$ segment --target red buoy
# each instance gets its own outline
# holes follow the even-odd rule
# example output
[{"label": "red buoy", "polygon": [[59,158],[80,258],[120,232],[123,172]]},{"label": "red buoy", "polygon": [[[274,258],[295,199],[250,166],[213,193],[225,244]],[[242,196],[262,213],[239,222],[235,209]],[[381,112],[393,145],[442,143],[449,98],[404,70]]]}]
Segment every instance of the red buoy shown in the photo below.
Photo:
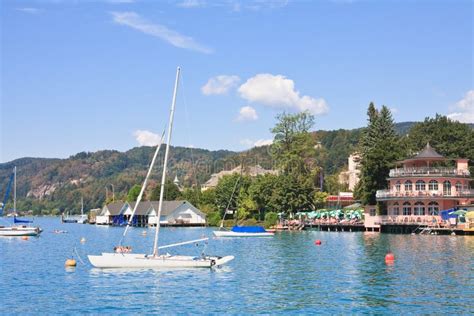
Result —
[{"label": "red buoy", "polygon": [[321,240],[317,240],[313,243],[316,245],[321,245]]},{"label": "red buoy", "polygon": [[388,264],[393,264],[395,260],[394,254],[390,252],[386,254],[385,258],[385,262]]}]

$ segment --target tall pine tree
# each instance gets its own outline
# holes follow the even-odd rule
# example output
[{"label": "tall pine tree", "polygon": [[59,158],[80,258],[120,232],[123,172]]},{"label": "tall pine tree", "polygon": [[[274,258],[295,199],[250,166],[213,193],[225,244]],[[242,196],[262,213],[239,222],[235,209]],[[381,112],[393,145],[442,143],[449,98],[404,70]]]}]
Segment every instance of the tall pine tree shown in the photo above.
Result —
[{"label": "tall pine tree", "polygon": [[362,158],[361,163],[361,179],[356,190],[356,196],[364,204],[369,204],[374,205],[376,202],[376,191],[382,189],[386,188],[389,171],[394,165],[396,161],[402,158],[403,152],[399,136],[395,132],[393,119],[390,111],[386,106],[382,106],[380,112],[376,109],[374,104],[370,103],[367,113],[368,115],[368,125],[364,132],[359,146]]}]

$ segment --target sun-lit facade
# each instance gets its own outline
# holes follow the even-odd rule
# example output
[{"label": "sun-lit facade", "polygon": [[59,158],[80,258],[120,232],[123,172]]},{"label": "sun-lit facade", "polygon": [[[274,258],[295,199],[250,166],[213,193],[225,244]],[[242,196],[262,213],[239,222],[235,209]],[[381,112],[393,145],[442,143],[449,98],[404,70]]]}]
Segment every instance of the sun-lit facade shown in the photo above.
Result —
[{"label": "sun-lit facade", "polygon": [[463,205],[474,204],[474,191],[469,184],[472,179],[468,167],[468,159],[447,159],[435,151],[428,143],[423,151],[414,157],[399,162],[395,169],[391,169],[388,180],[390,189],[377,191],[377,201],[386,203],[388,216],[401,216],[410,218],[414,217],[418,218],[437,216],[440,211]]}]

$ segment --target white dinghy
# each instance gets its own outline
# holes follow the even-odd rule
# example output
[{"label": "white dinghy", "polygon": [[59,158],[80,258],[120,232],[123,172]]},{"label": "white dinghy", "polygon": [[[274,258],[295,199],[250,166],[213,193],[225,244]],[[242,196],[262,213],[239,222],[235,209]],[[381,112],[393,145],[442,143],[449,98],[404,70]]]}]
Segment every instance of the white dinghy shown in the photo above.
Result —
[{"label": "white dinghy", "polygon": [[[203,242],[208,240],[208,238],[201,239],[184,242],[158,247],[158,241],[160,226],[160,219],[162,211],[167,166],[171,137],[178,84],[180,73],[180,69],[178,66],[176,77],[169,121],[167,138],[162,177],[161,182],[160,195],[155,234],[153,252],[151,255],[141,254],[133,254],[129,247],[120,246],[116,247],[114,253],[103,253],[100,255],[89,255],[88,259],[93,266],[99,268],[203,268],[210,268],[223,265],[234,259],[233,255],[223,257],[202,255],[197,257],[165,254],[159,254],[159,249],[169,248],[189,244]],[[140,192],[129,220],[123,234],[122,239],[124,238],[132,222],[133,217],[141,200],[160,148],[164,137],[164,132],[157,147]]]}]

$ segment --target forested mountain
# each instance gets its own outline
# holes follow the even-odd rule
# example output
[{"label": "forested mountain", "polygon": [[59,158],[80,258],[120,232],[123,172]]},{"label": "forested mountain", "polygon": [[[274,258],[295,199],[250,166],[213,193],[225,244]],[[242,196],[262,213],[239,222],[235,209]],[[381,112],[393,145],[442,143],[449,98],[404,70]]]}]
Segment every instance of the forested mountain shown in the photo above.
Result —
[{"label": "forested mountain", "polygon": [[[106,187],[108,192],[108,198],[112,199],[112,188],[116,199],[124,198],[133,184],[142,183],[155,148],[149,147],[137,147],[124,152],[105,150],[92,153],[82,152],[65,159],[22,158],[6,163],[0,164],[0,197],[2,201],[13,166],[17,166],[17,185],[18,209],[23,210],[31,209],[38,213],[43,210],[56,209],[60,211],[68,210],[73,212],[80,210],[80,198],[83,194],[86,209],[101,207],[105,201]],[[172,147],[170,154],[170,180],[177,176],[182,186],[198,186],[208,180],[212,173],[231,169],[241,164],[248,165],[258,164],[267,169],[274,168],[270,146],[262,146],[243,152],[236,152],[223,150],[213,151],[192,148]],[[316,151],[316,163],[323,168],[325,175],[338,173],[347,163],[347,156],[356,150],[363,130],[363,128],[350,130],[316,131],[312,133],[316,141],[321,143]],[[164,153],[162,150],[150,181],[149,192],[156,186],[159,180]],[[396,123],[397,132],[402,135],[408,132],[415,122]],[[7,207],[11,207],[11,196]]]}]

